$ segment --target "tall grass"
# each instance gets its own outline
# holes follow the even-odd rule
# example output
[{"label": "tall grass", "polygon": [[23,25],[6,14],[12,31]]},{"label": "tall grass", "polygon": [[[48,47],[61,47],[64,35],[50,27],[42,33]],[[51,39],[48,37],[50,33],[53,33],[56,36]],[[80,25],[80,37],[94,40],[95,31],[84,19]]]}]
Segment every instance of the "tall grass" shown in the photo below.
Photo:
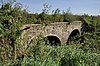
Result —
[{"label": "tall grass", "polygon": [[[44,6],[47,6],[42,13],[38,14],[27,14],[29,13],[24,10],[23,11],[20,3],[16,3],[15,6],[12,6],[14,1],[15,4],[15,0],[8,0],[7,3],[1,4],[0,11],[0,66],[100,66],[100,29],[100,16],[93,16],[83,15],[85,16],[72,15],[71,13],[67,12],[63,12],[63,14],[61,13],[59,9],[54,10],[52,14],[45,13],[48,12],[49,8],[48,4]],[[73,43],[73,42],[68,45],[56,46],[52,46],[46,45],[44,39],[40,37],[37,38],[39,39],[34,40],[29,44],[28,40],[28,36],[24,36],[23,38],[19,38],[20,35],[22,31],[21,32],[20,27],[24,24],[35,23],[48,24],[52,22],[68,21],[69,22],[73,21],[74,20],[78,20],[85,21],[88,25],[89,26],[88,31],[89,33],[83,35],[84,39],[83,37],[84,42],[80,44],[79,42]],[[82,17],[86,19],[86,20],[80,18]]]},{"label": "tall grass", "polygon": [[80,46],[73,45],[69,45],[67,46],[54,47],[48,46],[42,46],[39,48],[40,50],[39,54],[35,54],[35,55],[36,56],[32,56],[34,55],[33,53],[29,58],[28,56],[24,58],[22,62],[21,63],[22,66],[99,66],[100,64],[100,54],[96,53],[94,53],[87,51],[89,52],[84,52],[83,50],[79,48]]},{"label": "tall grass", "polygon": [[[24,44],[20,45],[20,42],[21,41],[17,41],[18,44],[16,46],[17,50],[16,48],[16,59],[14,62],[13,59],[6,60],[8,61],[4,63],[1,62],[3,61],[0,62],[1,66],[99,66],[100,64],[100,53],[92,51],[91,52],[91,47],[87,47],[87,45],[90,46],[88,42],[86,45],[86,46],[81,45],[83,44],[76,44],[72,42],[71,44],[67,45],[63,44],[65,45],[59,46],[54,46],[46,45],[44,39],[40,37],[39,37],[35,40],[35,44],[34,42],[31,43],[32,45],[26,49],[24,46]],[[21,54],[18,52],[20,52],[22,51],[25,52]],[[17,39],[19,40],[21,39]]]}]

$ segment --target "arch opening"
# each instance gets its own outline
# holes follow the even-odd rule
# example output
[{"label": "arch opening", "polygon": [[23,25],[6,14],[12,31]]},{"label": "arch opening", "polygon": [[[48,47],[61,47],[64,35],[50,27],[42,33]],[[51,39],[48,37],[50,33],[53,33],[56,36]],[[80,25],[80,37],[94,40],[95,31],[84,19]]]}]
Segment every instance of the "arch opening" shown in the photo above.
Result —
[{"label": "arch opening", "polygon": [[46,44],[48,44],[48,42],[51,46],[55,45],[53,46],[57,46],[61,44],[61,42],[59,38],[55,36],[47,36],[46,39]]},{"label": "arch opening", "polygon": [[68,41],[67,39],[67,43],[71,42],[72,41],[76,42],[74,41],[79,39],[78,38],[80,35],[80,33],[78,29],[74,29],[76,30],[73,30],[69,36]]}]

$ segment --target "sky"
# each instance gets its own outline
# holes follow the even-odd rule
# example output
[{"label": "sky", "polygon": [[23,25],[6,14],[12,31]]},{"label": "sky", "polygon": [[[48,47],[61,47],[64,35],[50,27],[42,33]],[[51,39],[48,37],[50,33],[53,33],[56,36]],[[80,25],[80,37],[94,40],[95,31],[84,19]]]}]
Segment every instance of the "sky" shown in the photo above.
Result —
[{"label": "sky", "polygon": [[80,14],[78,15],[83,14],[96,15],[100,15],[100,0],[17,0],[17,2],[21,3],[25,9],[26,8],[29,12],[36,12],[40,13],[42,11],[43,5],[43,4],[48,3],[50,6],[51,4],[51,11],[58,8],[61,10],[63,10],[67,11],[69,7],[70,9],[70,11],[74,14]]}]

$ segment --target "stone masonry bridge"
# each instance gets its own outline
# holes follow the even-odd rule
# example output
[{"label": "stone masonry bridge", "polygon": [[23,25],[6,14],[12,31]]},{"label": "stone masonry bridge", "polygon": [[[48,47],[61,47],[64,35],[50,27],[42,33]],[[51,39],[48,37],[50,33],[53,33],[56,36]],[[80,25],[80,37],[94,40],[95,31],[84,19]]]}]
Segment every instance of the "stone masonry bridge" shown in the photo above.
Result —
[{"label": "stone masonry bridge", "polygon": [[32,40],[38,36],[38,35],[42,35],[42,36],[47,38],[50,43],[52,43],[54,40],[54,43],[66,43],[72,35],[72,37],[78,34],[79,35],[81,35],[82,30],[81,32],[82,28],[82,22],[80,21],[74,21],[72,22],[60,22],[52,23],[48,25],[34,24],[30,24],[24,25],[22,29],[24,30],[22,34],[23,38],[25,38],[27,36],[29,40],[28,41],[28,42],[32,42],[30,41]]}]

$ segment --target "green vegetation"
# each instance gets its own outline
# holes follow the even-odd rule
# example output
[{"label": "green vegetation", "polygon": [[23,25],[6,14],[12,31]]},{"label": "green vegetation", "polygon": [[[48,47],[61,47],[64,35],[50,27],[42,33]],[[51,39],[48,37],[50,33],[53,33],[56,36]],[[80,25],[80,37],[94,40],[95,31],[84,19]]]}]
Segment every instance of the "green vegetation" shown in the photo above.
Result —
[{"label": "green vegetation", "polygon": [[[0,8],[0,66],[100,66],[100,16],[79,15],[73,15],[70,11],[70,9],[69,8],[67,12],[63,11],[62,14],[59,8],[56,8],[58,9],[52,11],[52,14],[49,14],[50,7],[48,4],[44,4],[43,12],[39,14],[38,13],[30,14],[24,9],[22,9],[22,5],[20,3],[16,3],[16,1],[12,0],[8,0],[7,2],[3,2],[3,0]],[[67,22],[76,21],[74,20],[79,20],[85,23],[88,26],[85,26],[87,30],[83,33],[81,37],[79,37],[79,41],[81,38],[83,41],[84,42],[80,43],[77,41],[73,42],[73,41],[71,42],[67,45],[65,44],[61,46],[52,46],[45,44],[45,39],[44,41],[42,37],[38,37],[34,42],[31,43],[35,46],[30,46],[27,48],[25,48],[25,44],[24,46],[20,41],[19,37],[23,31],[19,29],[25,24],[38,24],[36,23],[43,24],[48,24],[54,22]]]}]

